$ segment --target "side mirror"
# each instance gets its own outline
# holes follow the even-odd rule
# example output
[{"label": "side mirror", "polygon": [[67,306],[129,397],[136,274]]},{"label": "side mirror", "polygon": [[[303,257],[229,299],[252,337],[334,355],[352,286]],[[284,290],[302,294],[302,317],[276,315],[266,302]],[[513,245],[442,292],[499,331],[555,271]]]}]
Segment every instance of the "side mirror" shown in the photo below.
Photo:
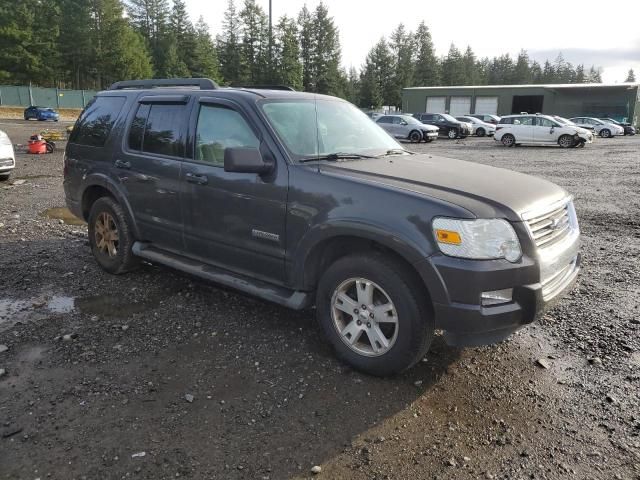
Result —
[{"label": "side mirror", "polygon": [[268,173],[273,170],[273,165],[264,161],[258,148],[236,147],[238,148],[226,148],[224,152],[224,169],[226,172],[249,173],[263,174]]},{"label": "side mirror", "polygon": [[405,126],[409,124],[405,121],[403,119],[401,122],[401,125]]}]

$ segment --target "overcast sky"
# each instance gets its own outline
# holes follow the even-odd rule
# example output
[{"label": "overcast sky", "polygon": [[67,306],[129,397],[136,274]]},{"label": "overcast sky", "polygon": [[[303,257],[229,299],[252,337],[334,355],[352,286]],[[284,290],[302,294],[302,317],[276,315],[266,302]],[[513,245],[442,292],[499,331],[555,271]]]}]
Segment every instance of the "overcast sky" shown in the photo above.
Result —
[{"label": "overcast sky", "polygon": [[[637,26],[640,15],[640,2],[636,0],[613,2],[542,0],[531,2],[516,0],[496,2],[483,0],[447,2],[424,0],[324,0],[340,31],[343,65],[360,68],[368,51],[381,36],[387,36],[401,22],[413,31],[423,19],[431,30],[437,53],[444,56],[453,41],[461,50],[470,44],[478,57],[494,56],[504,53],[515,55],[522,49],[527,49],[531,57],[542,61],[546,58],[554,59],[561,50],[566,60],[576,64],[583,63],[588,67],[595,64],[604,68],[603,80],[608,83],[623,82],[629,68],[635,68],[636,78],[640,78],[640,30]],[[214,35],[220,31],[223,13],[228,0],[186,0],[193,21],[203,14]],[[284,13],[295,17],[306,1],[300,0],[273,0],[273,11],[275,19]],[[312,10],[321,0],[307,0],[306,4]],[[257,1],[268,12],[268,0]],[[236,5],[240,6],[244,0],[236,0]]]}]

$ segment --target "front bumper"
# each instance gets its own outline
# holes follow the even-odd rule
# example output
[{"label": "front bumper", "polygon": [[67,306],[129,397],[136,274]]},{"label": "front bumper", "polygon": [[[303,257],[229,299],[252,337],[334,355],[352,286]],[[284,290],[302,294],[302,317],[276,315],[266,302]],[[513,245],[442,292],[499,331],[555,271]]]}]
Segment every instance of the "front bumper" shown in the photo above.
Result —
[{"label": "front bumper", "polygon": [[[575,236],[569,242],[547,257],[543,253],[535,258],[525,255],[519,263],[512,264],[504,260],[481,261],[460,259],[438,255],[431,257],[430,262],[438,273],[447,293],[448,301],[434,303],[436,327],[443,330],[446,343],[456,346],[475,346],[491,344],[504,340],[520,328],[535,321],[548,309],[558,302],[575,283],[580,270],[579,236]],[[482,292],[513,288],[512,301],[497,305],[482,305]]]},{"label": "front bumper", "polygon": [[422,131],[424,139],[425,138],[432,138],[437,139],[438,135],[438,131]]}]

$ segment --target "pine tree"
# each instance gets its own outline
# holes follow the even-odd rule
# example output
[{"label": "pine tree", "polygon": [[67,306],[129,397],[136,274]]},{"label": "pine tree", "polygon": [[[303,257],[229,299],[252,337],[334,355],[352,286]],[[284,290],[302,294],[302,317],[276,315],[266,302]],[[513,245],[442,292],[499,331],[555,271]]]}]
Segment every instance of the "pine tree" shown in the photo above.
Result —
[{"label": "pine tree", "polygon": [[344,89],[345,99],[354,104],[358,104],[360,100],[360,90],[361,88],[359,75],[355,67],[351,66],[349,70],[346,75],[346,83]]},{"label": "pine tree", "polygon": [[195,49],[193,57],[194,63],[192,66],[191,74],[195,77],[209,78],[221,83],[222,81],[217,50],[213,42],[209,31],[209,27],[201,15],[195,27]]},{"label": "pine tree", "polygon": [[540,65],[537,61],[533,61],[530,68],[531,81],[535,84],[539,84],[543,83],[542,76],[543,76],[542,69]]},{"label": "pine tree", "polygon": [[601,73],[601,69],[594,66],[592,66],[589,71],[589,73],[587,77],[588,81],[588,83],[602,83]]},{"label": "pine tree", "polygon": [[313,20],[310,12],[305,4],[299,13],[297,22],[298,24],[300,51],[300,55],[303,72],[303,89],[306,91],[315,91],[315,78],[314,65],[312,60],[314,47]]},{"label": "pine tree", "polygon": [[436,56],[432,38],[429,30],[424,21],[419,24],[415,37],[417,53],[415,62],[414,81],[415,85],[424,86],[434,86],[440,84],[440,67],[439,62]]},{"label": "pine tree", "polygon": [[556,72],[554,68],[548,60],[546,60],[543,68],[542,75],[542,83],[547,84],[551,84],[556,83]]},{"label": "pine tree", "polygon": [[387,100],[389,105],[401,107],[402,97],[402,89],[413,85],[414,67],[414,42],[412,33],[407,32],[403,24],[401,24],[392,32],[389,45],[393,56],[393,91]]},{"label": "pine tree", "polygon": [[525,50],[521,50],[518,56],[515,66],[512,80],[514,84],[528,84],[532,83],[533,79],[528,54]]},{"label": "pine tree", "polygon": [[86,27],[92,23],[90,4],[84,0],[60,0],[61,18],[58,48],[61,58],[61,68],[63,77],[70,82],[73,88],[81,88],[87,85],[91,75],[93,56],[93,50],[91,30]]},{"label": "pine tree", "polygon": [[630,69],[626,78],[625,83],[635,83],[636,81],[635,73],[633,69]]},{"label": "pine tree", "polygon": [[244,6],[239,15],[241,22],[241,38],[242,68],[239,80],[243,83],[256,84],[264,83],[268,82],[270,60],[268,57],[268,19],[263,9],[256,2],[256,0],[244,0]]},{"label": "pine tree", "polygon": [[465,81],[465,73],[463,57],[461,53],[455,45],[451,44],[449,51],[446,57],[443,58],[442,63],[442,84],[447,86],[464,85]]},{"label": "pine tree", "polygon": [[303,71],[300,59],[300,47],[298,41],[298,29],[295,20],[286,16],[280,18],[274,33],[274,55],[275,59],[274,78],[275,83],[286,85],[298,90],[302,89],[303,83]]},{"label": "pine tree", "polygon": [[576,68],[576,73],[575,82],[578,83],[585,83],[586,81],[586,76],[584,70],[584,66],[583,64],[579,64]]},{"label": "pine tree", "polygon": [[330,17],[327,7],[321,2],[316,8],[313,15],[312,39],[312,70],[315,76],[314,81],[314,91],[318,93],[333,95],[340,95],[340,69],[341,51],[338,30],[332,17]]},{"label": "pine tree", "polygon": [[470,46],[468,46],[462,58],[462,62],[464,75],[463,85],[477,85],[479,82],[479,76],[477,63],[475,55],[473,51]]},{"label": "pine tree", "polygon": [[234,0],[229,0],[227,8],[224,15],[222,34],[218,36],[217,40],[218,52],[220,64],[220,73],[225,82],[228,84],[244,81],[241,77],[243,72],[242,57],[240,50],[240,20],[235,5]]},{"label": "pine tree", "polygon": [[184,63],[188,71],[189,75],[192,75],[192,70],[196,68],[196,61],[195,57],[196,47],[196,34],[195,29],[187,14],[186,7],[184,0],[174,0],[173,7],[168,25],[168,32],[173,38],[175,42],[177,51],[180,52],[181,59]]},{"label": "pine tree", "polygon": [[37,39],[34,35],[34,25],[36,21],[37,0],[25,0],[15,3],[9,2],[0,2],[0,46],[0,80],[9,82],[13,81],[26,84],[38,74],[40,68],[41,58],[38,50],[35,46]]}]

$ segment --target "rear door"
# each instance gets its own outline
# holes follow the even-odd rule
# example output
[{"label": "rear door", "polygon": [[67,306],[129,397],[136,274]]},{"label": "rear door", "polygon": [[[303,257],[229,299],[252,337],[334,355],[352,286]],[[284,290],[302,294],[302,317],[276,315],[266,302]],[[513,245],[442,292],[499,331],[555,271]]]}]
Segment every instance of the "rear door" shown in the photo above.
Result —
[{"label": "rear door", "polygon": [[182,186],[180,179],[181,164],[185,154],[185,141],[190,99],[188,95],[153,95],[140,97],[130,116],[128,130],[125,136],[121,153],[115,157],[113,166],[125,189],[143,239],[166,249],[179,252],[184,248],[182,236],[183,220],[180,205],[180,193]]},{"label": "rear door", "polygon": [[[281,158],[272,142],[241,106],[230,100],[212,97],[204,97],[196,104],[190,119],[190,153],[181,170],[181,182],[185,189],[182,198],[182,209],[185,220],[185,247],[188,255],[232,271],[280,283],[284,282],[285,234],[286,206],[288,190],[288,171],[285,160]],[[264,159],[277,165],[275,171],[267,175],[248,173],[226,172],[224,168],[224,157],[225,149],[235,147],[258,148]]]},{"label": "rear door", "polygon": [[516,139],[516,142],[520,143],[521,142],[527,143],[528,142],[534,142],[534,117],[528,116],[524,116],[520,117],[513,117],[513,132]]},{"label": "rear door", "polygon": [[389,116],[381,116],[377,121],[378,124],[386,131],[392,136],[395,136],[395,127],[393,121],[393,117]]}]

